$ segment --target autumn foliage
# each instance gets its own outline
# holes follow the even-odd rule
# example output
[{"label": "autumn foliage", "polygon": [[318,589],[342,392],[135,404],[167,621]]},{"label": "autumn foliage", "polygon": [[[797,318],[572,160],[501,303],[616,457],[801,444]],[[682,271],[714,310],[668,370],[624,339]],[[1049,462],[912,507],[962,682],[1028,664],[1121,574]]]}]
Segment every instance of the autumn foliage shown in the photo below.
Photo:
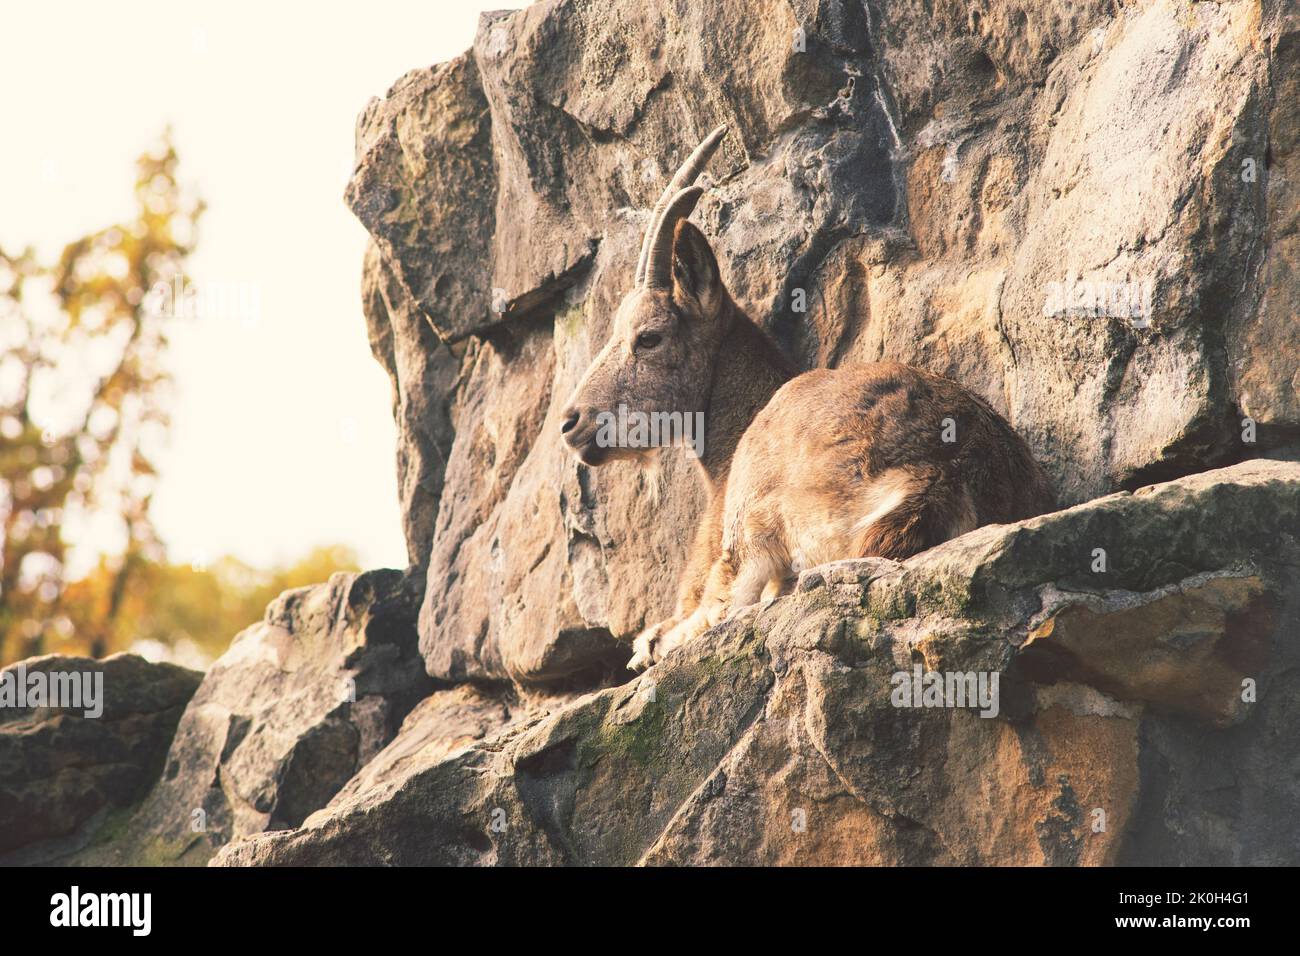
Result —
[{"label": "autumn foliage", "polygon": [[[155,461],[168,433],[171,386],[165,359],[170,331],[187,318],[156,293],[175,284],[195,246],[203,202],[177,179],[177,154],[168,137],[138,160],[134,217],[69,243],[54,263],[42,264],[32,249],[0,253],[0,664],[53,651],[101,656],[145,642],[157,648],[184,648],[192,659],[215,656],[238,630],[260,617],[266,602],[283,588],[324,580],[334,570],[355,568],[355,558],[345,549],[323,547],[292,566],[260,571],[228,558],[203,568],[169,564],[149,514],[157,480]],[[84,554],[91,527],[114,543],[99,555]]]}]

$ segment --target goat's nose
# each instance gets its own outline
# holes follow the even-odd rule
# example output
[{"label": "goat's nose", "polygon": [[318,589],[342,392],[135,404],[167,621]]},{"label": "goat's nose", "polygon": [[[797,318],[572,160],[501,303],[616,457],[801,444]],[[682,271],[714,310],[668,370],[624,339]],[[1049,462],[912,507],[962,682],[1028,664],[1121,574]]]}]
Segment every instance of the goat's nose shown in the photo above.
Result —
[{"label": "goat's nose", "polygon": [[581,414],[580,410],[575,408],[571,408],[564,413],[564,420],[561,427],[562,434],[567,434],[575,428],[580,420]]}]

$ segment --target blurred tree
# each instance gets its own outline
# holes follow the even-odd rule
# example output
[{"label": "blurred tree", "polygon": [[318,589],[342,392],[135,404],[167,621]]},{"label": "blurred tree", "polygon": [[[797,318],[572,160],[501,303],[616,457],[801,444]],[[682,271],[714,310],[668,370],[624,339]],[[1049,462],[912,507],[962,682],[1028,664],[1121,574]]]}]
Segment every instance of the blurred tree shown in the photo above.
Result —
[{"label": "blurred tree", "polygon": [[[316,548],[295,562],[267,569],[254,568],[232,557],[223,557],[208,568],[148,561],[140,565],[121,602],[107,651],[135,648],[155,656],[173,656],[181,663],[198,666],[219,656],[238,632],[262,618],[267,604],[285,590],[325,581],[336,571],[360,571],[355,552],[341,545]],[[76,616],[103,607],[119,573],[105,558],[93,572],[68,585],[65,602],[75,632],[83,627]],[[67,651],[70,647],[60,646],[52,649]]]},{"label": "blurred tree", "polygon": [[[12,255],[0,250],[0,525],[0,662],[43,652],[72,639],[97,657],[123,644],[135,579],[163,557],[149,516],[155,477],[153,459],[167,431],[165,354],[169,327],[184,311],[173,297],[155,294],[181,283],[186,257],[192,252],[203,203],[178,183],[176,153],[167,134],[157,149],[139,158],[134,219],[70,243],[54,265],[41,266],[30,248]],[[66,580],[70,545],[93,524],[106,521],[113,523],[119,546],[78,589],[70,589]]]},{"label": "blurred tree", "polygon": [[[149,516],[156,474],[152,463],[166,436],[169,383],[164,363],[170,329],[191,312],[183,265],[194,248],[203,203],[176,180],[177,156],[167,134],[157,149],[138,160],[135,219],[70,243],[54,265],[42,266],[31,249],[11,255],[0,249],[0,593],[0,666],[28,656],[51,652],[103,655],[132,647],[199,666],[221,654],[236,633],[261,618],[268,603],[284,590],[325,581],[334,571],[359,571],[356,554],[342,546],[318,547],[290,564],[260,570],[228,556],[205,568],[168,563]],[[116,546],[73,581],[69,576],[70,555],[93,527],[101,539],[106,521],[116,534]]]}]

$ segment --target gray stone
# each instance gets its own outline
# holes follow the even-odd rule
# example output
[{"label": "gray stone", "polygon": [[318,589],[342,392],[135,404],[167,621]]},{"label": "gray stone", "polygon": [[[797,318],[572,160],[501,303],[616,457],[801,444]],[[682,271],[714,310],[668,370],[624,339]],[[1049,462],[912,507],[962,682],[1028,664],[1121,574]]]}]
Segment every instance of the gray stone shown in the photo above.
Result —
[{"label": "gray stone", "polygon": [[0,706],[0,863],[33,862],[75,849],[87,842],[109,815],[138,803],[159,777],[177,722],[204,675],[172,664],[151,663],[137,655],[117,654],[100,661],[52,654],[19,662],[0,671],[0,680],[30,682],[37,673],[49,676],[90,675],[92,695],[96,679],[102,681],[101,713],[90,717],[86,708]]},{"label": "gray stone", "polygon": [[411,559],[429,570],[419,632],[430,674],[544,686],[599,680],[634,633],[666,612],[702,497],[696,476],[674,455],[655,478],[615,465],[591,475],[563,455],[556,431],[562,402],[607,334],[612,312],[629,284],[646,212],[675,164],[717,123],[729,125],[695,218],[713,244],[732,294],[801,367],[899,359],[953,377],[1009,418],[1051,472],[1065,505],[1259,455],[1295,458],[1300,425],[1295,309],[1296,120],[1293,91],[1300,22],[1284,3],[1243,0],[1216,5],[1073,3],[853,3],[842,0],[720,2],[703,6],[555,0],[484,16],[472,49],[455,62],[409,74],[362,115],[349,202],[376,241],[365,272],[371,330],[397,383],[402,495]]},{"label": "gray stone", "polygon": [[[985,527],[900,563],[876,559],[840,562],[807,572],[794,594],[743,612],[624,686],[594,692],[454,750],[401,748],[409,727],[389,746],[409,755],[369,785],[358,783],[297,829],[262,834],[227,845],[213,862],[221,865],[418,864],[706,864],[1295,865],[1300,857],[1292,825],[1300,806],[1295,774],[1300,746],[1291,730],[1300,694],[1300,463],[1252,462],[1101,499],[1014,525]],[[999,676],[995,716],[969,706],[898,706],[896,677],[923,671]]]},{"label": "gray stone", "polygon": [[211,666],[177,726],[161,780],[115,833],[77,855],[79,864],[200,864],[232,837],[296,825],[325,804],[394,737],[407,713],[434,688],[416,652],[415,618],[419,580],[387,569],[355,575],[338,572],[325,584],[285,591],[268,607],[264,620],[238,634],[228,651]]}]

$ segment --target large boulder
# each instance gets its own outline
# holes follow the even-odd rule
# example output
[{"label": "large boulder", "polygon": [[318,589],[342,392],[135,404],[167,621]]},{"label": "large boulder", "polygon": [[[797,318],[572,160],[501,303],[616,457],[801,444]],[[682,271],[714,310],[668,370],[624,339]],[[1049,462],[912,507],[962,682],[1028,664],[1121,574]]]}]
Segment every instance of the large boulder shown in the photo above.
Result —
[{"label": "large boulder", "polygon": [[1293,732],[1300,689],[1300,463],[1253,462],[1118,494],[1017,524],[982,528],[901,563],[877,559],[842,562],[805,571],[794,594],[746,611],[627,684],[589,694],[546,713],[492,716],[504,729],[435,746],[414,726],[398,735],[367,771],[298,829],[259,834],[227,845],[213,862],[230,865],[401,864],[1296,864],[1300,857],[1292,823],[1300,811],[1300,744]]},{"label": "large boulder", "polygon": [[232,837],[297,825],[327,802],[395,736],[408,712],[434,689],[417,653],[415,626],[419,581],[393,569],[359,574],[337,573],[328,583],[286,591],[268,606],[264,619],[240,633],[208,671],[176,727],[161,778],[128,820],[75,858],[82,863],[200,864]]},{"label": "large boulder", "polygon": [[[174,731],[203,674],[167,663],[152,663],[137,655],[119,654],[100,660],[54,655],[25,660],[0,670],[0,864],[39,861],[79,849],[110,816],[137,803],[160,776]],[[63,696],[76,682],[79,697]]]},{"label": "large boulder", "polygon": [[654,476],[620,463],[590,472],[566,455],[556,434],[561,407],[596,349],[629,282],[647,210],[678,161],[718,122],[730,125],[695,218],[713,243],[732,294],[802,368],[894,358],[959,380],[1005,414],[1052,473],[1065,505],[1254,456],[1297,456],[1296,218],[1300,203],[1294,78],[1300,65],[1300,15],[1280,0],[1234,0],[1220,4],[1072,2],[865,3],[842,0],[727,0],[702,6],[612,0],[598,8],[572,0],[544,0],[520,11],[485,14],[471,50],[454,62],[409,73],[358,121],[357,168],[346,199],[373,238],[364,276],[372,344],[394,379],[402,502],[411,561],[426,572],[420,648],[431,676],[547,687],[594,685],[623,659],[628,637],[672,608],[675,579],[702,502],[697,476],[674,454]]}]

